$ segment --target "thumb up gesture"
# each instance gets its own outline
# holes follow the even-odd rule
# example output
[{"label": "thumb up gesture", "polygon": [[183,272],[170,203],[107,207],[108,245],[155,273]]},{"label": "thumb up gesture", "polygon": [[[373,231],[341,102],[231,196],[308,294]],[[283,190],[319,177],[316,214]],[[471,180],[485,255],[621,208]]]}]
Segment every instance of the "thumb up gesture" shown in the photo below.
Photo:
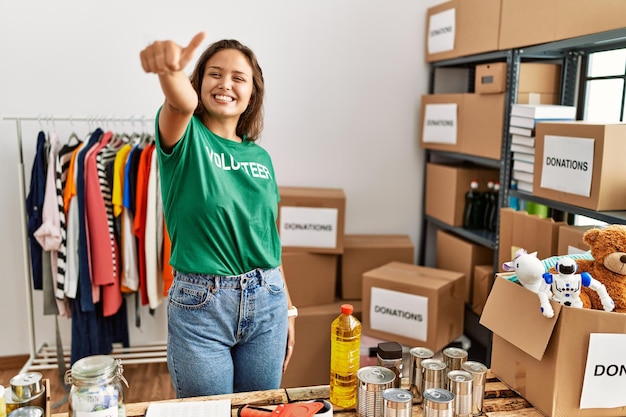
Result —
[{"label": "thumb up gesture", "polygon": [[203,31],[194,36],[187,46],[181,46],[170,40],[154,42],[140,52],[140,57],[143,69],[148,73],[165,74],[178,71],[182,71],[191,60],[197,47],[202,43],[206,35]]}]

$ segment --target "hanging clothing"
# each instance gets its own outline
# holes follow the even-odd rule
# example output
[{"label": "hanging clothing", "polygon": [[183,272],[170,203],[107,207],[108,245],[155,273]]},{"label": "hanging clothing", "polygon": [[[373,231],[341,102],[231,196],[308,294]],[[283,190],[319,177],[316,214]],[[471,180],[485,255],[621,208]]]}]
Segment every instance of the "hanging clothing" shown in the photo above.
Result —
[{"label": "hanging clothing", "polygon": [[42,258],[43,250],[41,246],[34,236],[34,232],[42,225],[42,208],[45,196],[45,183],[47,163],[46,162],[46,137],[44,132],[40,131],[38,135],[37,142],[36,152],[31,171],[30,186],[26,201],[26,208],[28,221],[27,228],[29,243],[32,278],[32,284],[34,289],[39,290],[43,289],[43,283]]}]

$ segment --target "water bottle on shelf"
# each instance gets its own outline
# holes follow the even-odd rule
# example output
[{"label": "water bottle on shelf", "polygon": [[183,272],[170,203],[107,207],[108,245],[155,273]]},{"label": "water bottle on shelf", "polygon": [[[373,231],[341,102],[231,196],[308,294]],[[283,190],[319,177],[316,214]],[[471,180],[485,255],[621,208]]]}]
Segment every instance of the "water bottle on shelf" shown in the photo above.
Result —
[{"label": "water bottle on shelf", "polygon": [[500,186],[499,182],[495,182],[492,197],[493,202],[489,210],[489,221],[487,227],[488,231],[495,232],[497,228],[498,217],[499,211],[498,205]]},{"label": "water bottle on shelf", "polygon": [[359,320],[353,316],[353,306],[350,304],[341,304],[341,314],[331,322],[331,344],[330,367],[330,401],[333,405],[344,408],[354,408],[356,405],[357,383],[357,372],[360,366],[360,352],[361,324]]}]

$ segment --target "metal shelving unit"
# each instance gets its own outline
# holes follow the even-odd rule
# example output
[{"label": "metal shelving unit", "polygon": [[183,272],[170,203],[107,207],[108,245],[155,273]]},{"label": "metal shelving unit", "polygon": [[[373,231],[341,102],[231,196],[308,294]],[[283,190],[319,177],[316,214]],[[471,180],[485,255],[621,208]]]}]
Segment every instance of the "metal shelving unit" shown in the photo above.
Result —
[{"label": "metal shelving unit", "polygon": [[[471,163],[500,170],[500,182],[501,186],[498,202],[499,208],[508,207],[509,197],[514,196],[522,200],[543,204],[555,210],[570,214],[578,214],[609,223],[626,224],[626,211],[598,212],[537,197],[510,188],[512,163],[510,149],[509,121],[513,98],[517,96],[520,66],[522,62],[554,61],[561,63],[562,69],[560,103],[566,105],[578,105],[578,119],[582,119],[583,100],[585,88],[581,82],[579,74],[585,63],[586,56],[592,52],[626,47],[626,28],[615,30],[559,41],[522,48],[481,54],[433,62],[430,65],[429,94],[434,92],[436,69],[449,67],[468,68],[469,74],[467,92],[474,92],[475,64],[495,62],[507,62],[507,73],[501,159],[494,160],[456,153],[431,150],[426,150],[426,162],[432,162],[440,159]],[[429,226],[448,231],[483,246],[494,249],[494,269],[498,271],[499,224],[495,232],[469,230],[459,227],[453,227],[424,214],[419,260],[422,265],[425,261],[426,239]],[[491,350],[491,333],[479,324],[479,317],[466,305],[464,329],[466,335],[484,345],[489,360]],[[424,179],[426,171],[424,166]]]}]

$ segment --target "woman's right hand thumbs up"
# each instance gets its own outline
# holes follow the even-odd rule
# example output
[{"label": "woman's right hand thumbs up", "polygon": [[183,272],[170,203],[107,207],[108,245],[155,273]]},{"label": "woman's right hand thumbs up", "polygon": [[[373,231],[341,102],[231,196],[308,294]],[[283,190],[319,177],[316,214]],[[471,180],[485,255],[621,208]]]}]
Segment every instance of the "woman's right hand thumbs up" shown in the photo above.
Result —
[{"label": "woman's right hand thumbs up", "polygon": [[193,57],[194,53],[197,48],[203,41],[206,35],[203,31],[194,36],[187,46],[183,47],[170,40],[162,41],[156,41],[141,51],[140,56],[141,61],[144,71],[148,73],[165,74],[183,70]]}]

